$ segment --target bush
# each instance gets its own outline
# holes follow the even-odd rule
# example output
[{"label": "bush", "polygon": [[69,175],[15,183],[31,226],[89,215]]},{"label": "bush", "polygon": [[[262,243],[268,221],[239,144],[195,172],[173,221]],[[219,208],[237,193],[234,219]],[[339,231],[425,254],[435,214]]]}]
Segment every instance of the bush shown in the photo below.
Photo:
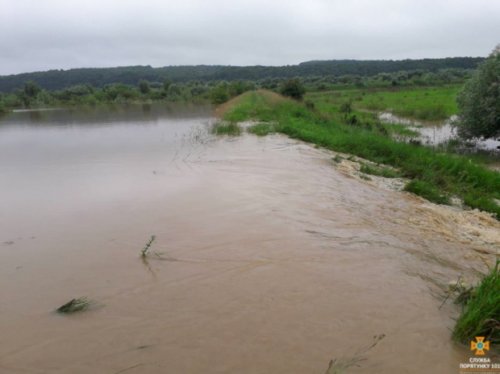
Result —
[{"label": "bush", "polygon": [[281,87],[280,92],[282,95],[290,97],[297,100],[302,100],[303,96],[305,93],[305,89],[299,79],[291,79],[284,81]]},{"label": "bush", "polygon": [[225,82],[218,84],[216,87],[211,90],[210,95],[211,100],[213,104],[221,104],[229,100],[230,97],[228,91],[228,86]]},{"label": "bush", "polygon": [[458,133],[462,138],[484,137],[488,138],[500,135],[500,55],[497,51],[481,64],[472,78],[467,82],[458,98],[459,112],[459,120],[456,124],[458,128]]},{"label": "bush", "polygon": [[150,92],[151,88],[149,82],[145,80],[140,80],[138,86],[139,90],[141,93],[142,94],[147,94]]}]

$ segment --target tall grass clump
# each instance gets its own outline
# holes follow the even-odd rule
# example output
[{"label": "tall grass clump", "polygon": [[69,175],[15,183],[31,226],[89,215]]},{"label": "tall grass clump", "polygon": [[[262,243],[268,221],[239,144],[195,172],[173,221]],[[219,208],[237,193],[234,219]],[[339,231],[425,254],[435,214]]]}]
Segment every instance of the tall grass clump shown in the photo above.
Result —
[{"label": "tall grass clump", "polygon": [[236,136],[240,135],[242,131],[240,127],[237,123],[233,122],[218,122],[213,126],[212,131],[215,135],[221,135]]},{"label": "tall grass clump", "polygon": [[478,336],[483,336],[493,344],[500,344],[500,268],[499,270],[500,261],[497,261],[495,267],[491,269],[489,273],[485,275],[477,287],[472,290],[470,298],[466,299],[462,312],[456,323],[453,333],[453,338],[458,341],[466,344],[471,340]]},{"label": "tall grass clump", "polygon": [[424,198],[432,202],[439,204],[449,204],[449,198],[443,194],[436,188],[431,184],[427,182],[419,180],[412,180],[404,186],[404,191],[411,192]]}]

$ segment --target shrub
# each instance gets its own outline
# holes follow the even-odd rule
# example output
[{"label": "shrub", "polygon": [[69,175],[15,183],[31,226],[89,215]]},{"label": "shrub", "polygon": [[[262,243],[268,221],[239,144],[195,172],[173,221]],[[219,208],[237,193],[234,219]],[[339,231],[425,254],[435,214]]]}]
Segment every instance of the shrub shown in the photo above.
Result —
[{"label": "shrub", "polygon": [[492,137],[500,135],[500,53],[494,53],[479,66],[475,74],[466,84],[458,97],[459,113],[460,120],[455,124],[458,126],[458,133],[462,138],[485,137]]},{"label": "shrub", "polygon": [[280,93],[285,96],[287,96],[297,100],[302,100],[303,96],[305,93],[305,89],[299,79],[291,79],[284,81],[280,89]]}]

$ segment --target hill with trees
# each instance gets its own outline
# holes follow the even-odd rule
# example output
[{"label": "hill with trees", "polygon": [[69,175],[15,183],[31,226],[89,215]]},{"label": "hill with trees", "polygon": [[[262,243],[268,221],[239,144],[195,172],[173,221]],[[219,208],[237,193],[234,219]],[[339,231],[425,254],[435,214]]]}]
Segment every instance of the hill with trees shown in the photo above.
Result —
[{"label": "hill with trees", "polygon": [[415,71],[436,72],[447,69],[474,69],[485,59],[481,57],[456,57],[452,58],[407,60],[345,60],[311,61],[296,65],[278,66],[233,66],[211,65],[181,66],[170,66],[155,68],[148,66],[136,66],[105,68],[84,68],[65,70],[55,70],[0,76],[0,91],[5,93],[24,88],[25,82],[32,81],[45,90],[58,90],[77,85],[89,85],[100,88],[110,84],[120,83],[130,85],[137,85],[139,81],[184,83],[191,81],[198,81],[205,82],[212,81],[261,80],[277,78],[288,78],[322,76],[346,76],[350,75],[364,77],[384,73],[392,73],[402,71]]}]

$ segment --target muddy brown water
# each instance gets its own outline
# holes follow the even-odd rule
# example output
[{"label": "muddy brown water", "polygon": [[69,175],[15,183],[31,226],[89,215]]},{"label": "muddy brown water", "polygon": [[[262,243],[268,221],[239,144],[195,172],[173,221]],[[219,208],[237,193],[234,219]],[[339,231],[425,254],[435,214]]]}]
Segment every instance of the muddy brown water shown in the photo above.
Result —
[{"label": "muddy brown water", "polygon": [[[135,107],[109,113],[79,113],[64,111],[40,114],[16,113],[0,121],[0,373],[324,373],[331,358],[348,359],[372,343],[374,335],[385,334],[383,341],[362,356],[366,359],[348,373],[457,373],[459,363],[469,359],[468,349],[452,343],[449,334],[459,309],[447,301],[440,310],[447,283],[462,276],[473,281],[499,253],[499,224],[485,214],[435,206],[415,197],[357,178],[355,173],[334,164],[331,153],[279,135],[265,137],[213,138],[207,131],[211,121],[207,108],[182,110]],[[52,311],[73,297],[85,296],[96,302],[90,310],[66,317]],[[151,235],[157,235],[146,262],[138,255]]]}]

